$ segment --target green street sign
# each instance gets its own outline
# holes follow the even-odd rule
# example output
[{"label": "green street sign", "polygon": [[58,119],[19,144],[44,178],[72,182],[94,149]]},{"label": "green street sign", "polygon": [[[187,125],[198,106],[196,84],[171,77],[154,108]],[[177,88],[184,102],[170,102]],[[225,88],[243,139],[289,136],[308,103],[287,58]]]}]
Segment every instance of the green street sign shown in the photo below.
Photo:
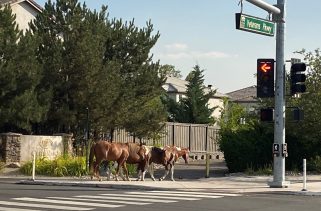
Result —
[{"label": "green street sign", "polygon": [[259,18],[247,15],[240,13],[236,13],[236,29],[260,34],[268,36],[274,36],[275,30],[275,24],[274,22]]}]

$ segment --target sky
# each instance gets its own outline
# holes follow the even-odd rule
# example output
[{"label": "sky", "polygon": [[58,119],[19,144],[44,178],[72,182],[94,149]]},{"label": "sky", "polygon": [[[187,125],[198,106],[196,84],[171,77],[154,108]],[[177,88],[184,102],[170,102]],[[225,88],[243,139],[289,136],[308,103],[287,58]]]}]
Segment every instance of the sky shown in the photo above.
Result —
[{"label": "sky", "polygon": [[[219,93],[226,93],[256,85],[256,59],[261,58],[275,58],[276,50],[276,41],[275,37],[264,36],[235,29],[235,13],[242,12],[238,0],[122,0],[85,0],[86,4],[90,9],[99,11],[102,5],[108,5],[109,17],[130,21],[134,19],[135,25],[142,28],[146,26],[146,22],[150,20],[154,27],[155,33],[159,31],[160,37],[151,52],[155,61],[159,60],[161,64],[171,64],[183,74],[183,80],[195,65],[199,65],[204,72],[205,85],[211,85],[216,88]],[[308,51],[313,51],[321,47],[321,0],[286,0],[286,18],[285,61],[294,58],[303,58],[299,54],[293,53],[304,48]],[[265,19],[269,16],[267,12],[243,0],[243,13]],[[270,4],[277,4],[277,0],[264,0]],[[47,0],[36,0],[42,7]]]}]

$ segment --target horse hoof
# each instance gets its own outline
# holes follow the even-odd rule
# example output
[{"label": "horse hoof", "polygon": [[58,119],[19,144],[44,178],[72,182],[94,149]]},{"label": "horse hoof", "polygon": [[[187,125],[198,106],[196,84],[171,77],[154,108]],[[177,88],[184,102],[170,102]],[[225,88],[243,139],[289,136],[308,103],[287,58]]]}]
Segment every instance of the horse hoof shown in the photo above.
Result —
[{"label": "horse hoof", "polygon": [[100,177],[99,181],[101,182],[102,180]]},{"label": "horse hoof", "polygon": [[159,181],[163,181],[163,179],[161,178],[159,178]]}]

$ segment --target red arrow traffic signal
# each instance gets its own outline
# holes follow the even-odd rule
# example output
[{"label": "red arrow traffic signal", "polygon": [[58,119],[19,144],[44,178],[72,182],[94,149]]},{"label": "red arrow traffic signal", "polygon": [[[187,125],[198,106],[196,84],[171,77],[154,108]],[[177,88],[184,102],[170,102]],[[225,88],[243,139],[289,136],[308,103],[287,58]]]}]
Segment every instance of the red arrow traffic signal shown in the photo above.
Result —
[{"label": "red arrow traffic signal", "polygon": [[260,98],[265,98],[274,97],[274,59],[257,59],[257,97]]},{"label": "red arrow traffic signal", "polygon": [[271,65],[267,63],[261,63],[261,65],[260,69],[264,72],[266,73],[267,72],[270,70],[271,70]]}]

